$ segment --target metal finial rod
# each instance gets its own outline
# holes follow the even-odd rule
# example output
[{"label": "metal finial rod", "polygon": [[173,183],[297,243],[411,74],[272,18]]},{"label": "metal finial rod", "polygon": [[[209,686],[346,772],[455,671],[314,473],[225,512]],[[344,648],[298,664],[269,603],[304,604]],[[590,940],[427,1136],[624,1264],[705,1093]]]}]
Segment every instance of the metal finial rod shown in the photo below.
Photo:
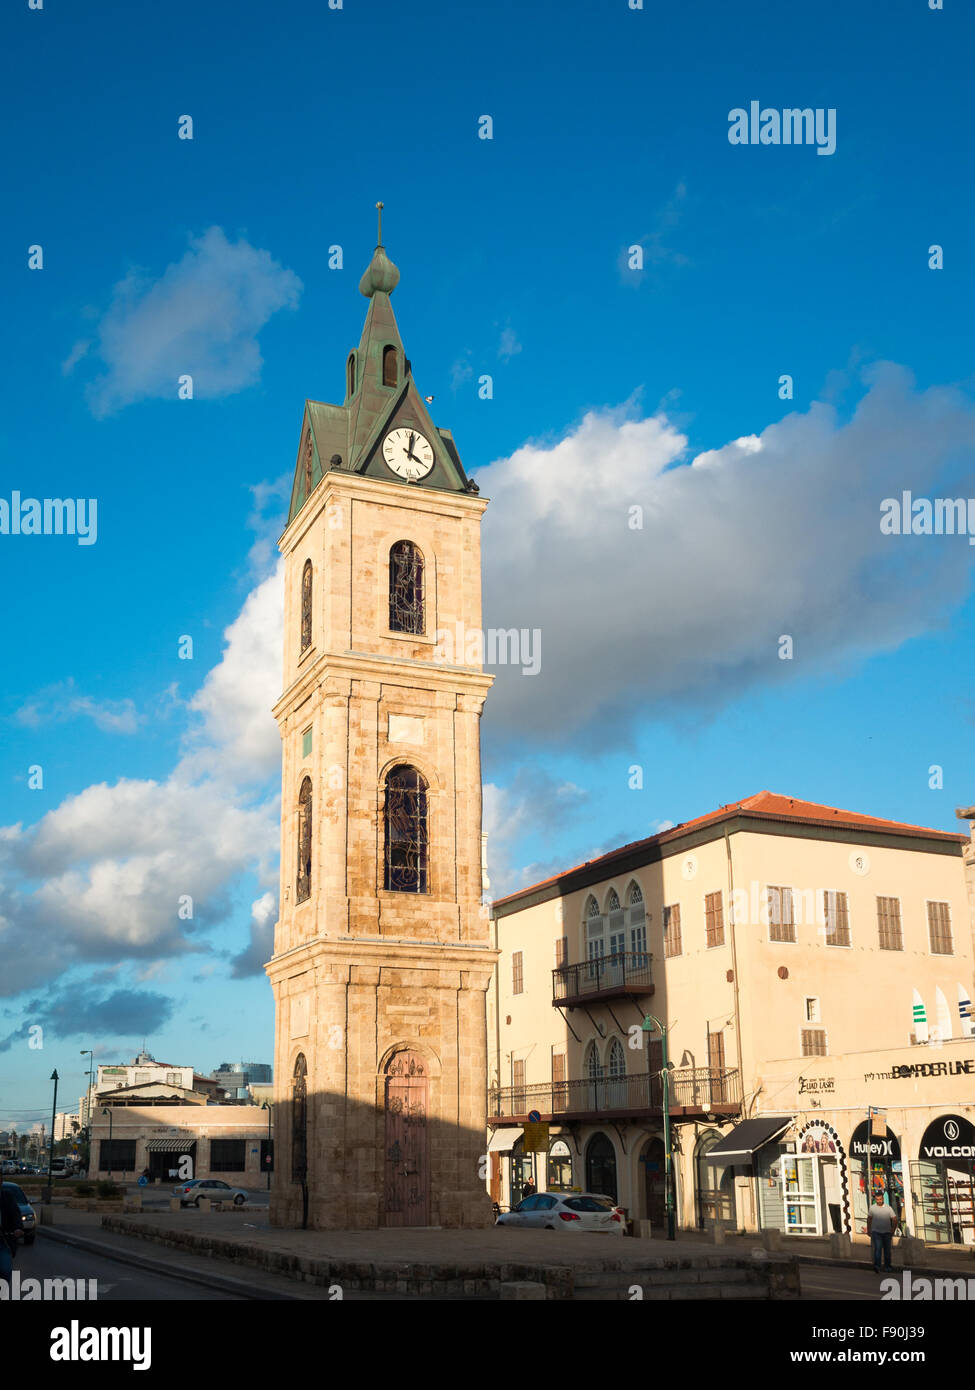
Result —
[{"label": "metal finial rod", "polygon": [[382,201],[376,203],[376,206],[378,214],[378,245],[383,246],[382,235],[382,212],[384,205]]}]

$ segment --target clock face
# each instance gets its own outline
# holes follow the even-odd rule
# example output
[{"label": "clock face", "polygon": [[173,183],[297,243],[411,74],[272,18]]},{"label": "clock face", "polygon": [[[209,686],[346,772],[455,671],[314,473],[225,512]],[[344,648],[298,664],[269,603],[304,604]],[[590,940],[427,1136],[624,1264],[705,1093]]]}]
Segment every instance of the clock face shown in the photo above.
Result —
[{"label": "clock face", "polygon": [[392,429],[383,442],[382,451],[385,462],[394,473],[408,481],[415,481],[427,475],[433,467],[434,457],[432,446],[423,435],[407,427]]}]

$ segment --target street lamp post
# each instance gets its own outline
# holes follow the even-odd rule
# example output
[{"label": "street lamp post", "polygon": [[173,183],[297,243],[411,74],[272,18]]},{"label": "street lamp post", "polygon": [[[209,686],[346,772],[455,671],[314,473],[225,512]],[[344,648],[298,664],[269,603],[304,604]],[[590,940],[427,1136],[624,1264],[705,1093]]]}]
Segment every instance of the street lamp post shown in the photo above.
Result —
[{"label": "street lamp post", "polygon": [[655,1030],[660,1033],[662,1044],[661,1054],[662,1060],[661,1078],[665,1159],[665,1196],[668,1240],[675,1241],[675,1218],[672,1176],[672,1163],[670,1117],[669,1067],[667,1029],[658,1019],[646,1013],[642,1026],[643,1032],[650,1033]]},{"label": "street lamp post", "polygon": [[102,1111],[102,1115],[107,1115],[109,1120],[109,1155],[108,1178],[111,1179],[112,1175],[112,1141],[113,1113],[111,1107],[104,1107]]},{"label": "street lamp post", "polygon": [[54,1081],[54,1092],[52,1114],[52,1123],[50,1140],[48,1178],[45,1199],[47,1203],[51,1203],[52,1197],[54,1143],[55,1124],[57,1109],[57,1093],[59,1077],[56,1068],[52,1073],[50,1080]]},{"label": "street lamp post", "polygon": [[89,1142],[90,1140],[90,1114],[93,1084],[93,1049],[81,1049],[79,1055],[88,1055],[90,1059],[88,1071],[89,1085],[86,1100],[86,1113],[87,1127],[89,1131]]},{"label": "street lamp post", "polygon": [[265,1156],[265,1165],[267,1177],[267,1190],[270,1191],[271,1185],[271,1151],[272,1137],[271,1133],[272,1111],[271,1107],[266,1100],[262,1104],[262,1109],[267,1110],[268,1125],[267,1148]]}]

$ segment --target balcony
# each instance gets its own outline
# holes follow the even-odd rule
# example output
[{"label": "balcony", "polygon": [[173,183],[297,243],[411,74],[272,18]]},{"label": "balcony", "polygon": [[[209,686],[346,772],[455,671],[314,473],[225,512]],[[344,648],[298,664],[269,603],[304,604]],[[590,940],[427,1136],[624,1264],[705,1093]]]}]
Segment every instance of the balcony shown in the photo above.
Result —
[{"label": "balcony", "polygon": [[[662,1115],[662,1081],[660,1076],[642,1073],[627,1076],[545,1083],[492,1091],[489,1096],[489,1123],[525,1123],[530,1111],[538,1111],[543,1122],[584,1121]],[[738,1070],[706,1068],[672,1069],[669,1080],[669,1107],[671,1117],[693,1119],[703,1117],[706,1111],[727,1117],[740,1111],[741,1091]]]},{"label": "balcony", "polygon": [[651,971],[652,958],[649,953],[620,952],[612,955],[598,957],[586,962],[558,967],[553,970],[553,1006],[573,1007],[591,1002],[626,996],[651,996],[654,992]]}]

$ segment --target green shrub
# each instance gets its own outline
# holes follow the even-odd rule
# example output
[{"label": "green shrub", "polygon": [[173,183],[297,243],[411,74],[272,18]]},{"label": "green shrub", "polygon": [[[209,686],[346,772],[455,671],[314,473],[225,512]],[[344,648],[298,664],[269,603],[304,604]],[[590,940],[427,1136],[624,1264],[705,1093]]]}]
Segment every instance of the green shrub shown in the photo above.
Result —
[{"label": "green shrub", "polygon": [[94,1194],[95,1188],[93,1183],[84,1182],[75,1184],[74,1191],[76,1197],[89,1197]]},{"label": "green shrub", "polygon": [[119,1197],[124,1195],[124,1189],[115,1184],[113,1181],[106,1179],[98,1182],[97,1189],[99,1198],[107,1199]]}]

